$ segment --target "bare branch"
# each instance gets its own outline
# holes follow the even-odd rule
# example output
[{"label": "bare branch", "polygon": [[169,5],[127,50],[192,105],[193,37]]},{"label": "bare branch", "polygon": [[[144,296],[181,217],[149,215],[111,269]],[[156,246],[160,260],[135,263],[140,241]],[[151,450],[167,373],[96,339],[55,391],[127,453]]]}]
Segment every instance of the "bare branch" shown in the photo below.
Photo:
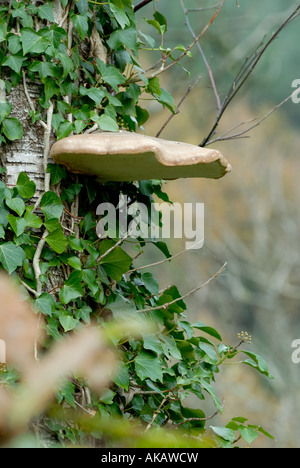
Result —
[{"label": "bare branch", "polygon": [[186,294],[168,303],[159,306],[153,307],[146,309],[138,310],[139,313],[143,313],[151,311],[161,310],[162,309],[166,309],[172,305],[185,299],[195,293],[199,291],[205,287],[209,284],[221,274],[225,269],[227,265],[227,263],[225,263],[218,271],[218,272],[214,274],[211,278],[204,283],[198,287],[190,291]]},{"label": "bare branch", "polygon": [[[279,104],[275,106],[266,114],[262,117],[258,119],[256,118],[240,123],[222,135],[210,141],[207,146],[216,142],[242,138],[243,137],[252,130],[260,125],[264,121],[268,118],[277,110],[281,107],[292,98],[295,93],[295,90],[290,96],[285,99]],[[232,134],[232,132],[238,128],[244,125],[252,122],[256,122],[247,128],[239,132]]]},{"label": "bare branch", "polygon": [[[221,102],[219,94],[217,90],[217,89],[214,77],[211,67],[207,60],[203,50],[199,42],[199,40],[196,44],[209,75],[210,80],[212,87],[217,102],[217,106],[218,112],[221,108]],[[189,18],[189,13],[191,10],[186,9],[185,5],[183,1],[184,0],[180,0],[181,5],[185,15],[186,26],[187,26],[190,32],[194,39],[196,38],[196,35],[191,25]],[[203,9],[199,9],[200,11]]]},{"label": "bare branch", "polygon": [[154,0],[144,0],[138,4],[134,7],[134,12],[140,11],[139,10],[153,1]]},{"label": "bare branch", "polygon": [[175,116],[179,114],[180,110],[181,107],[184,102],[191,92],[195,87],[198,83],[201,78],[201,76],[200,76],[193,85],[190,86],[183,97],[180,101],[175,110],[175,113],[172,113],[163,125],[159,131],[156,135],[157,138],[159,138],[162,133]]},{"label": "bare branch", "polygon": [[272,35],[265,45],[262,45],[260,50],[258,51],[259,46],[251,56],[247,58],[241,70],[238,74],[233,83],[218,113],[217,117],[213,126],[207,137],[201,142],[199,146],[206,147],[211,140],[216,131],[217,128],[224,113],[231,102],[240,90],[254,70],[262,57],[266,51],[273,42],[287,25],[299,15],[300,4],[287,19],[281,25]]},{"label": "bare branch", "polygon": [[202,240],[193,245],[191,248],[187,249],[184,250],[175,255],[157,262],[139,267],[128,271],[129,274],[134,273],[132,272],[138,271],[156,266],[157,266],[172,260],[195,248],[199,243],[202,243]]}]

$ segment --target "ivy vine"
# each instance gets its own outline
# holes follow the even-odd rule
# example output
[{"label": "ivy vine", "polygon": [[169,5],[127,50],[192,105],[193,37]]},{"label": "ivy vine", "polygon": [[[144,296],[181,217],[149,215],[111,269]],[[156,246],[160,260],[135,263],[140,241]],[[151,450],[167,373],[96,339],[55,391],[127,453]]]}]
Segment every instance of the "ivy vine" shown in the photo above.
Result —
[{"label": "ivy vine", "polygon": [[[93,321],[105,329],[109,320],[138,321],[142,318],[151,323],[151,331],[141,332],[140,336],[112,340],[122,359],[122,366],[112,385],[101,396],[91,395],[90,407],[101,417],[120,418],[139,421],[144,428],[164,426],[183,429],[187,434],[200,437],[211,417],[201,410],[187,407],[184,399],[193,394],[201,402],[208,395],[219,413],[224,407],[214,390],[213,384],[222,364],[243,353],[246,357],[242,362],[271,379],[266,362],[258,355],[241,348],[245,341],[244,337],[236,346],[225,345],[218,331],[202,322],[190,323],[187,317],[187,307],[178,288],[174,285],[161,292],[158,282],[150,271],[134,269],[134,259],[125,250],[126,240],[99,239],[96,233],[97,217],[94,212],[98,202],[105,200],[116,204],[120,193],[150,206],[155,195],[168,202],[160,181],[99,185],[91,179],[69,174],[63,167],[45,162],[45,191],[37,194],[35,184],[26,173],[19,174],[16,186],[10,187],[0,181],[0,265],[9,275],[16,276],[46,323],[48,345]],[[7,145],[23,136],[22,123],[10,115],[13,110],[9,98],[11,90],[20,85],[25,89],[31,81],[40,85],[40,96],[37,104],[28,97],[32,125],[42,126],[49,139],[51,131],[58,139],[95,130],[118,131],[121,127],[134,132],[143,126],[151,115],[140,104],[142,95],[146,95],[175,113],[173,97],[161,86],[158,72],[146,71],[139,63],[138,54],[141,49],[158,50],[164,61],[168,58],[174,66],[180,66],[175,50],[165,49],[163,40],[167,29],[167,19],[156,10],[152,19],[147,19],[159,40],[139,31],[131,0],[112,0],[101,2],[89,0],[31,1],[0,2],[0,62],[1,66],[0,89],[0,144]],[[269,435],[260,426],[249,425],[245,418],[234,418],[226,428],[211,427],[218,446],[231,446],[240,437],[250,444],[260,432]],[[53,419],[49,415],[44,422],[61,444],[82,442],[87,435],[82,427],[74,427],[70,421]],[[77,401],[84,382],[74,379],[57,392],[57,401],[78,409]],[[172,257],[165,242],[152,242],[168,260]],[[143,254],[145,240],[139,238],[136,242],[136,255]],[[179,53],[188,54],[189,50],[178,46]],[[0,379],[5,380],[5,372],[0,370]],[[103,428],[97,437],[106,435]]]}]

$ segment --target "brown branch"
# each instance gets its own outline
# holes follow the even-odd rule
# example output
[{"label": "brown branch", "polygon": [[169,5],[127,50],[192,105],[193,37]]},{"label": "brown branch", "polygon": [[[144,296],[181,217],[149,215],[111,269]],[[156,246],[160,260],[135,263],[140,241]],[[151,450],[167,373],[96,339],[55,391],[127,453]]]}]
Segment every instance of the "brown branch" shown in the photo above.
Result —
[{"label": "brown branch", "polygon": [[144,0],[138,4],[134,7],[134,12],[140,11],[139,10],[153,1],[154,0]]},{"label": "brown branch", "polygon": [[[248,133],[252,130],[257,127],[268,118],[277,110],[281,107],[292,98],[295,92],[295,90],[290,96],[285,99],[279,104],[275,106],[266,114],[262,117],[258,119],[256,118],[240,123],[222,135],[210,141],[207,146],[216,142],[242,138]],[[255,123],[249,126],[249,127],[234,134],[230,133],[242,126],[250,123],[255,121]]]},{"label": "brown branch", "polygon": [[160,265],[167,262],[172,260],[180,256],[189,251],[194,249],[202,240],[201,241],[194,244],[193,247],[186,249],[180,252],[179,253],[168,258],[163,259],[163,260],[139,267],[128,271],[127,273],[131,274],[132,273],[136,271]]},{"label": "brown branch", "polygon": [[200,76],[193,85],[190,86],[187,90],[185,94],[177,106],[175,110],[175,113],[172,113],[163,125],[159,131],[156,135],[157,138],[159,138],[162,133],[166,128],[173,118],[180,113],[180,109],[182,105],[191,92],[195,87],[198,83],[201,78],[201,76]]},{"label": "brown branch", "polygon": [[215,411],[215,413],[208,417],[200,418],[194,417],[188,418],[184,420],[177,424],[176,423],[176,427],[179,427],[188,422],[197,421],[208,421],[212,419],[217,416],[220,412],[219,408],[218,410]]},{"label": "brown branch", "polygon": [[[199,40],[196,45],[201,55],[203,61],[208,72],[213,91],[216,99],[218,112],[221,108],[221,102],[219,94],[217,88],[212,70],[210,65],[199,42]],[[196,35],[191,25],[189,18],[189,13],[191,10],[186,9],[185,5],[183,1],[184,0],[180,0],[181,5],[184,12],[186,23],[186,25],[194,39],[196,38]],[[200,11],[203,9],[199,9]]]},{"label": "brown branch", "polygon": [[168,303],[160,305],[160,306],[153,307],[146,309],[138,310],[137,312],[141,313],[145,313],[150,311],[154,311],[164,309],[166,309],[172,305],[185,299],[195,293],[199,291],[205,287],[209,284],[221,274],[225,269],[227,265],[227,263],[225,263],[218,271],[218,272],[214,274],[211,278],[204,283],[198,287],[193,289],[186,294]]},{"label": "brown branch", "polygon": [[273,42],[287,25],[294,19],[299,15],[300,4],[293,12],[284,22],[272,35],[272,36],[262,48],[258,51],[259,45],[258,47],[251,56],[247,58],[241,70],[238,74],[233,83],[219,111],[215,121],[211,130],[206,138],[201,142],[199,146],[204,147],[208,145],[216,131],[222,117],[227,108],[237,94],[255,69],[260,60],[266,51]]}]

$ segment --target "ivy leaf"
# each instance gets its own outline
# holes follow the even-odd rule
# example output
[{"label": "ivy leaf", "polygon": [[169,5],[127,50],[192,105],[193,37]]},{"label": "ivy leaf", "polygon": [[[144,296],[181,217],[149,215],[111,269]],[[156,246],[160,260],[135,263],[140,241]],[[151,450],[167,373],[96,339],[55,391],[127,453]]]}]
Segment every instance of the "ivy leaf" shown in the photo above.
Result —
[{"label": "ivy leaf", "polygon": [[137,38],[136,29],[132,27],[131,28],[127,28],[123,30],[117,30],[112,33],[107,43],[111,49],[117,50],[123,47],[124,46],[129,49],[134,51],[138,50]]},{"label": "ivy leaf", "polygon": [[268,369],[268,365],[264,359],[260,356],[252,352],[247,351],[243,350],[243,353],[250,357],[252,359],[243,361],[243,363],[248,365],[254,368],[260,372],[261,374],[265,375],[270,379],[274,379],[274,377],[269,373]]},{"label": "ivy leaf", "polygon": [[60,61],[62,63],[63,69],[63,77],[67,76],[70,72],[74,70],[74,66],[75,66],[71,58],[66,55],[67,54],[59,53],[57,56],[57,57]]},{"label": "ivy leaf", "polygon": [[57,138],[60,139],[68,137],[71,133],[71,132],[75,130],[75,127],[73,123],[66,120],[61,124],[60,124],[58,129],[57,132]]},{"label": "ivy leaf", "polygon": [[79,258],[75,256],[71,257],[67,260],[68,265],[69,265],[74,269],[80,271],[82,267],[81,262]]},{"label": "ivy leaf", "polygon": [[25,61],[24,57],[21,57],[17,55],[13,55],[9,56],[3,61],[2,66],[7,66],[18,74],[20,73],[24,61]]},{"label": "ivy leaf", "polygon": [[15,212],[20,216],[22,216],[25,210],[25,205],[24,201],[20,198],[13,198],[9,200],[7,198],[6,203],[6,204],[9,208]]},{"label": "ivy leaf", "polygon": [[98,124],[102,131],[118,132],[119,131],[119,127],[116,121],[112,118],[105,114],[103,114],[98,120]]},{"label": "ivy leaf", "polygon": [[40,206],[41,210],[44,214],[47,220],[55,218],[59,219],[61,217],[63,210],[63,205],[60,198],[53,192],[49,191],[44,194],[41,200]]},{"label": "ivy leaf", "polygon": [[87,17],[83,15],[79,14],[79,15],[72,14],[70,17],[74,25],[78,32],[80,37],[82,40],[86,37],[88,30],[89,27]]},{"label": "ivy leaf", "polygon": [[122,361],[119,366],[117,374],[115,378],[114,379],[114,383],[118,386],[122,388],[127,391],[128,391],[130,383],[130,378],[128,366],[126,366]]},{"label": "ivy leaf", "polygon": [[220,341],[222,341],[222,337],[220,335],[214,328],[206,326],[205,324],[199,321],[196,322],[196,323],[192,325],[193,328],[198,329],[216,338]]},{"label": "ivy leaf", "polygon": [[[132,262],[132,258],[121,248],[117,247],[103,258],[100,262],[102,264],[104,269],[108,276],[117,281],[121,281],[122,275],[126,273],[130,268]],[[100,250],[100,255],[103,255],[108,249],[114,245],[114,241],[106,240],[101,243]]]},{"label": "ivy leaf", "polygon": [[75,272],[71,273],[69,277],[59,294],[60,299],[63,304],[67,304],[77,298],[82,296],[81,276],[81,272]]},{"label": "ivy leaf", "polygon": [[53,9],[51,5],[49,4],[46,4],[39,6],[37,10],[38,10],[38,16],[42,19],[44,19],[53,23],[55,22],[54,16],[53,13]]},{"label": "ivy leaf", "polygon": [[150,352],[143,350],[138,354],[135,360],[135,369],[138,376],[142,381],[148,379],[154,381],[158,381],[162,382],[163,375],[162,372],[162,365],[159,358],[154,355]]},{"label": "ivy leaf", "polygon": [[34,182],[30,180],[30,179],[26,173],[22,172],[23,173],[20,173],[18,178],[16,188],[20,196],[25,199],[29,199],[33,197],[35,193],[36,189],[36,186]]},{"label": "ivy leaf", "polygon": [[15,118],[7,118],[2,122],[2,126],[3,132],[7,139],[11,141],[14,141],[22,138],[23,134],[23,129],[21,124],[19,120]]},{"label": "ivy leaf", "polygon": [[253,428],[249,427],[239,426],[239,430],[240,434],[245,441],[249,444],[253,443],[256,439],[258,436],[258,432]]},{"label": "ivy leaf", "polygon": [[125,82],[125,78],[117,69],[117,68],[109,65],[105,65],[102,61],[97,58],[97,64],[103,81],[108,84],[117,92],[119,91],[118,85],[119,85]]},{"label": "ivy leaf", "polygon": [[42,293],[35,301],[35,305],[38,310],[44,315],[47,316],[51,316],[53,312],[53,310],[55,306],[55,301],[52,295],[48,293]]},{"label": "ivy leaf", "polygon": [[211,428],[215,434],[222,438],[231,443],[233,443],[235,439],[235,433],[232,429],[224,428],[226,427],[221,427],[211,426]]},{"label": "ivy leaf", "polygon": [[12,108],[12,104],[5,102],[1,103],[0,101],[0,124],[11,112]]},{"label": "ivy leaf", "polygon": [[7,33],[7,22],[2,19],[0,19],[0,43],[4,41],[5,41]]},{"label": "ivy leaf", "polygon": [[25,56],[30,52],[37,54],[44,53],[49,44],[48,38],[41,35],[36,32],[31,28],[23,28],[21,31],[21,38],[20,38],[22,45],[23,51],[23,55]]},{"label": "ivy leaf", "polygon": [[8,221],[16,236],[18,237],[22,234],[23,234],[27,226],[27,224],[24,218],[18,218],[10,214],[7,217]]},{"label": "ivy leaf", "polygon": [[83,87],[80,87],[79,91],[82,96],[87,96],[91,99],[97,104],[100,105],[102,101],[105,96],[104,92],[98,88],[94,87],[88,88]]},{"label": "ivy leaf", "polygon": [[74,330],[79,323],[79,321],[68,315],[62,314],[59,316],[59,320],[65,332],[70,332],[68,331]]},{"label": "ivy leaf", "polygon": [[58,164],[48,164],[47,173],[50,173],[51,177],[51,184],[53,185],[57,185],[61,180],[66,179],[67,175],[66,169],[62,166]]},{"label": "ivy leaf", "polygon": [[157,354],[159,355],[163,353],[163,348],[161,343],[159,339],[154,335],[155,336],[149,335],[145,335],[147,336],[143,336],[143,341],[144,345],[143,345],[145,349],[152,351]]},{"label": "ivy leaf", "polygon": [[65,251],[68,244],[67,240],[65,237],[61,228],[58,228],[51,232],[45,239],[48,244],[56,253],[61,254]]},{"label": "ivy leaf", "polygon": [[5,270],[11,275],[17,268],[22,266],[23,261],[26,257],[25,253],[22,248],[17,246],[12,242],[8,242],[0,245],[0,261]]}]

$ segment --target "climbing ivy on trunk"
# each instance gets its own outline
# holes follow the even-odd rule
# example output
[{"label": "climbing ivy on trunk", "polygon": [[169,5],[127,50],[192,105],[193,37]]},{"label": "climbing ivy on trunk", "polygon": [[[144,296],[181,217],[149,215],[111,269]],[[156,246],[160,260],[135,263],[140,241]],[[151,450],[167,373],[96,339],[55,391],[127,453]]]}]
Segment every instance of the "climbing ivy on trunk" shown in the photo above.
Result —
[{"label": "climbing ivy on trunk", "polygon": [[[125,249],[127,240],[100,239],[96,233],[97,217],[95,213],[98,204],[106,200],[117,205],[120,195],[126,195],[129,200],[142,202],[150,208],[155,196],[168,201],[161,181],[97,184],[93,179],[71,174],[50,160],[49,153],[52,142],[71,135],[97,131],[140,130],[151,115],[141,104],[141,96],[147,96],[175,113],[173,97],[161,86],[158,68],[145,71],[139,61],[139,49],[159,50],[164,60],[168,57],[175,66],[179,66],[174,51],[164,48],[162,39],[167,31],[167,19],[157,11],[146,23],[153,26],[154,37],[137,30],[137,20],[130,0],[112,0],[101,2],[89,0],[21,1],[0,1],[0,150],[2,163],[0,189],[0,267],[16,277],[46,325],[47,337],[45,347],[93,322],[105,330],[112,323],[142,323],[139,334],[121,336],[110,333],[110,339],[117,350],[122,364],[110,387],[101,396],[91,393],[87,406],[97,417],[113,422],[116,417],[136,422],[146,431],[149,426],[180,429],[190,436],[201,438],[210,417],[201,410],[201,400],[211,397],[217,412],[222,412],[223,406],[213,387],[215,377],[223,363],[243,353],[246,357],[242,362],[270,378],[267,364],[259,355],[240,348],[247,341],[244,336],[237,346],[225,345],[218,331],[202,322],[190,323],[187,307],[177,286],[172,286],[162,292],[152,272],[134,268],[134,260]],[[90,435],[107,440],[104,425],[99,431],[58,416],[51,417],[51,411],[43,416],[43,429],[52,434],[52,444],[87,443]],[[234,418],[226,428],[211,427],[214,444],[230,447],[239,436],[250,443],[264,430],[259,426],[248,425],[245,418]],[[75,378],[57,392],[57,403],[82,411],[82,391],[88,392],[85,381]],[[172,257],[165,243],[152,242],[170,262]],[[189,408],[184,401],[189,395],[194,395],[199,401],[198,409]],[[136,256],[143,253],[145,239],[136,239]],[[112,445],[118,437],[110,433]],[[176,49],[184,54],[185,48],[180,46]]]}]

